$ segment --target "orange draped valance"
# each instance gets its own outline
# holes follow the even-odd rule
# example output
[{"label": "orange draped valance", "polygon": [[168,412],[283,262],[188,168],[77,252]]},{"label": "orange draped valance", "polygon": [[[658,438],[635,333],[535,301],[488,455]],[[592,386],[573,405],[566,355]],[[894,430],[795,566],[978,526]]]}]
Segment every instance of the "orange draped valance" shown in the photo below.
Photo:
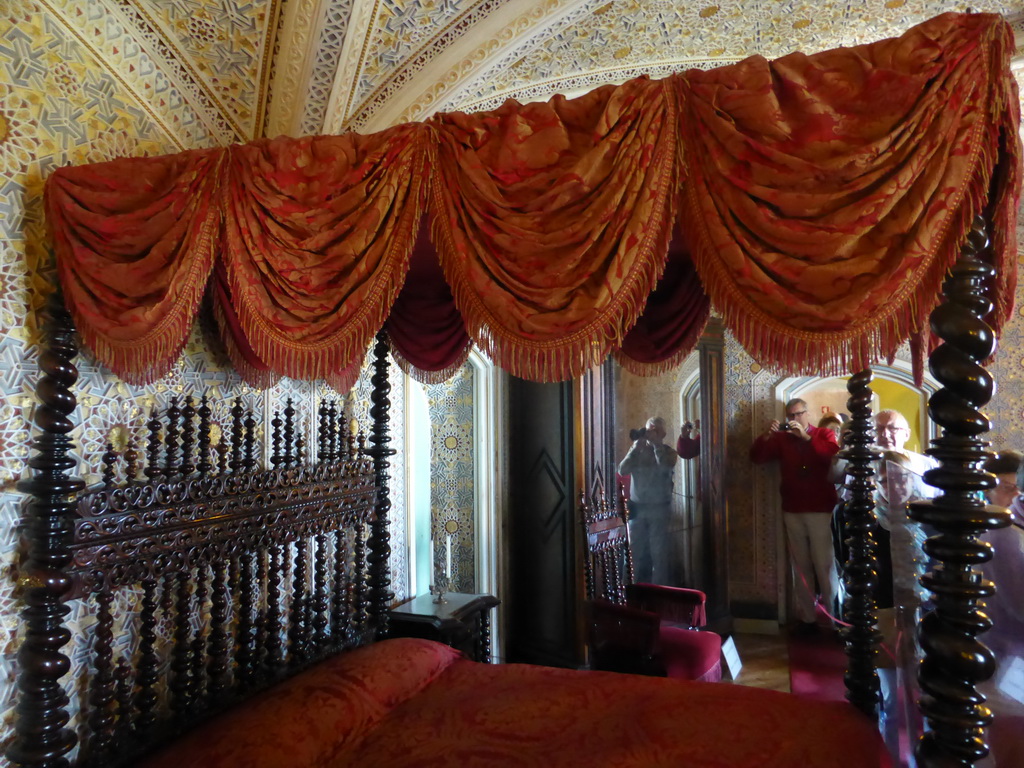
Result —
[{"label": "orange draped valance", "polygon": [[[456,354],[464,352],[458,316],[469,338],[514,375],[544,382],[577,376],[608,356],[651,347],[626,337],[672,320],[672,307],[698,327],[706,318],[708,297],[741,344],[761,363],[789,371],[822,374],[861,369],[913,338],[919,346],[942,281],[974,216],[985,212],[993,223],[992,259],[998,270],[992,324],[999,328],[1012,311],[1016,272],[1016,209],[1020,180],[1019,98],[1009,67],[1014,35],[998,15],[943,14],[891,40],[807,56],[797,53],[769,62],[757,56],[722,68],[599,88],[581,97],[524,105],[509,101],[491,113],[450,113],[371,134],[261,140],[244,145],[58,169],[47,181],[46,208],[63,294],[86,343],[111,370],[131,382],[156,379],[175,362],[206,292],[230,352],[251,378],[295,377],[349,383],[369,342],[398,303],[413,312],[394,327],[415,336],[417,311],[441,295],[455,307],[436,321]],[[413,252],[428,237],[441,271],[422,265],[414,275],[442,275],[448,286],[399,299]],[[692,275],[678,291],[663,289],[658,318],[637,324],[663,272],[674,234],[686,260],[671,279]],[[671,354],[648,350],[633,370],[678,359],[678,345]],[[693,343],[692,328],[667,335]]]}]

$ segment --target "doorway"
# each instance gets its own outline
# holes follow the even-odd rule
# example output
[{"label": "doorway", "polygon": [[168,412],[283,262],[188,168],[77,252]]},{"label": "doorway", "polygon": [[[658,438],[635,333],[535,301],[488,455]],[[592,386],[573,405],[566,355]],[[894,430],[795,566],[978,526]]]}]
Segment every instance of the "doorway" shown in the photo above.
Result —
[{"label": "doorway", "polygon": [[[906,444],[908,450],[922,452],[927,449],[931,439],[938,436],[940,428],[928,418],[927,399],[942,386],[927,373],[920,388],[914,384],[910,363],[898,360],[891,365],[877,365],[870,367],[874,376],[871,387],[873,393],[871,406],[872,414],[887,409],[897,410],[905,416],[911,428],[911,435]],[[847,390],[848,376],[823,378],[806,376],[781,378],[774,386],[774,417],[779,419],[783,404],[794,398],[803,399],[814,416],[810,422],[815,425],[826,412],[847,415],[848,394]],[[774,518],[777,522],[778,604],[778,621],[785,623],[793,587],[786,547],[779,496],[775,493],[771,495]]]}]

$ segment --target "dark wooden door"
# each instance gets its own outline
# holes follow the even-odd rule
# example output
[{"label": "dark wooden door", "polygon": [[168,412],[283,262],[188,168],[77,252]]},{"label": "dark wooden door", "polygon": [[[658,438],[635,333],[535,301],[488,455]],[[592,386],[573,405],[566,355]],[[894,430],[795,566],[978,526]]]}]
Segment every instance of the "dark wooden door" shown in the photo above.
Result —
[{"label": "dark wooden door", "polygon": [[580,664],[582,651],[579,628],[578,580],[582,579],[578,561],[579,532],[575,517],[576,473],[574,446],[574,400],[572,383],[540,384],[509,377],[509,504],[507,524],[509,547],[508,586],[508,625],[506,629],[507,661],[574,667]]},{"label": "dark wooden door", "polygon": [[615,498],[617,461],[615,453],[615,378],[614,363],[610,358],[604,365],[594,368],[584,376],[581,383],[580,414],[579,426],[582,445],[584,487],[592,496],[599,488],[604,489],[610,501]]},{"label": "dark wooden door", "polygon": [[704,569],[703,589],[707,595],[708,621],[715,623],[729,616],[728,572],[727,509],[723,478],[726,432],[724,404],[724,327],[720,319],[712,318],[699,342],[701,394],[701,499],[704,547],[703,558]]}]

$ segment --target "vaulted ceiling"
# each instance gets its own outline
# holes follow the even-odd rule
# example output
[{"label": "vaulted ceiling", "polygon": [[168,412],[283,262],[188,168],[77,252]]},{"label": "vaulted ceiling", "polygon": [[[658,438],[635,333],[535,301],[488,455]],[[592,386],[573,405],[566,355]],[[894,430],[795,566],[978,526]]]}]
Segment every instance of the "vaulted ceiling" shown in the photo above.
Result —
[{"label": "vaulted ceiling", "polygon": [[546,99],[555,93],[574,94],[646,73],[656,77],[693,67],[714,67],[756,53],[773,58],[795,50],[810,52],[892,36],[925,19],[949,10],[998,12],[1011,19],[1024,18],[1024,1],[954,3],[935,0],[606,0],[89,0],[36,0],[113,71],[175,143],[184,148],[249,140],[264,135],[373,131],[403,121],[422,119],[438,111],[489,109],[508,97],[523,101]]}]

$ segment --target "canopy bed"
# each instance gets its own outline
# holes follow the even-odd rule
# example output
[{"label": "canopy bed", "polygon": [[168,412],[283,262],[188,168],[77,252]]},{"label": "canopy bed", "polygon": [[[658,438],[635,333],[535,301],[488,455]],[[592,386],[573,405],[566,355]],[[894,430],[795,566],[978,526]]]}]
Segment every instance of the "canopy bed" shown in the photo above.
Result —
[{"label": "canopy bed", "polygon": [[[675,765],[683,748],[691,765],[834,765],[882,762],[869,719],[877,714],[870,366],[909,339],[920,371],[928,350],[932,372],[944,386],[930,404],[932,417],[944,428],[932,454],[942,462],[928,479],[943,492],[913,513],[938,531],[926,549],[938,564],[924,578],[936,601],[919,628],[921,708],[930,730],[919,740],[919,765],[970,765],[985,755],[989,715],[975,685],[991,675],[992,659],[978,637],[988,625],[979,608],[991,589],[975,566],[992,556],[978,536],[1008,519],[976,493],[993,483],[982,469],[988,421],[979,410],[993,394],[983,365],[1011,312],[1016,278],[1016,205],[1021,183],[1018,92],[1009,71],[1014,36],[999,16],[943,14],[899,38],[769,63],[760,58],[659,80],[639,79],[577,98],[522,106],[511,101],[489,114],[446,114],[372,134],[279,139],[55,170],[46,185],[59,290],[41,363],[33,476],[19,486],[32,497],[27,514],[30,549],[21,580],[26,636],[20,656],[16,737],[7,754],[19,766],[64,766],[75,741],[61,677],[67,668],[63,601],[74,594],[98,601],[94,673],[86,684],[89,731],[76,764],[108,765],[233,703],[152,765],[179,763],[203,745],[227,748],[276,718],[269,702],[300,701],[307,685],[359,690],[356,703],[345,700],[302,722],[296,745],[312,765],[400,765],[442,752],[452,765],[495,764],[512,736],[498,721],[514,722],[519,732],[573,760],[583,735],[562,727],[542,734],[541,721],[560,724],[590,687],[598,700],[662,702],[658,706],[694,728],[669,738],[653,715],[648,725],[603,729],[595,764]],[[739,342],[764,366],[812,374],[856,372],[850,382],[852,502],[848,567],[848,705],[806,707],[759,690],[517,666],[484,667],[447,656],[435,646],[388,641],[388,352],[416,376],[443,376],[477,343],[505,370],[536,382],[579,376],[611,354],[636,372],[674,366],[699,335],[713,304]],[[230,439],[215,462],[201,401],[153,416],[142,479],[138,455],[111,455],[102,488],[85,491],[71,473],[75,329],[97,359],[130,383],[161,376],[177,357],[204,300],[234,364],[252,384],[266,385],[279,376],[329,380],[339,391],[350,387],[367,346],[375,339],[372,422],[367,447],[346,435],[328,402],[316,416],[316,432],[302,437],[287,410],[276,418],[269,468],[261,468],[243,403],[237,405]],[[130,659],[111,652],[109,606],[114,590],[138,583],[142,649]],[[723,738],[709,725],[722,712],[779,712],[785,717]],[[168,669],[154,656],[153,626],[173,621]],[[468,692],[488,690],[467,712]],[[756,748],[771,739],[775,763]]]}]

